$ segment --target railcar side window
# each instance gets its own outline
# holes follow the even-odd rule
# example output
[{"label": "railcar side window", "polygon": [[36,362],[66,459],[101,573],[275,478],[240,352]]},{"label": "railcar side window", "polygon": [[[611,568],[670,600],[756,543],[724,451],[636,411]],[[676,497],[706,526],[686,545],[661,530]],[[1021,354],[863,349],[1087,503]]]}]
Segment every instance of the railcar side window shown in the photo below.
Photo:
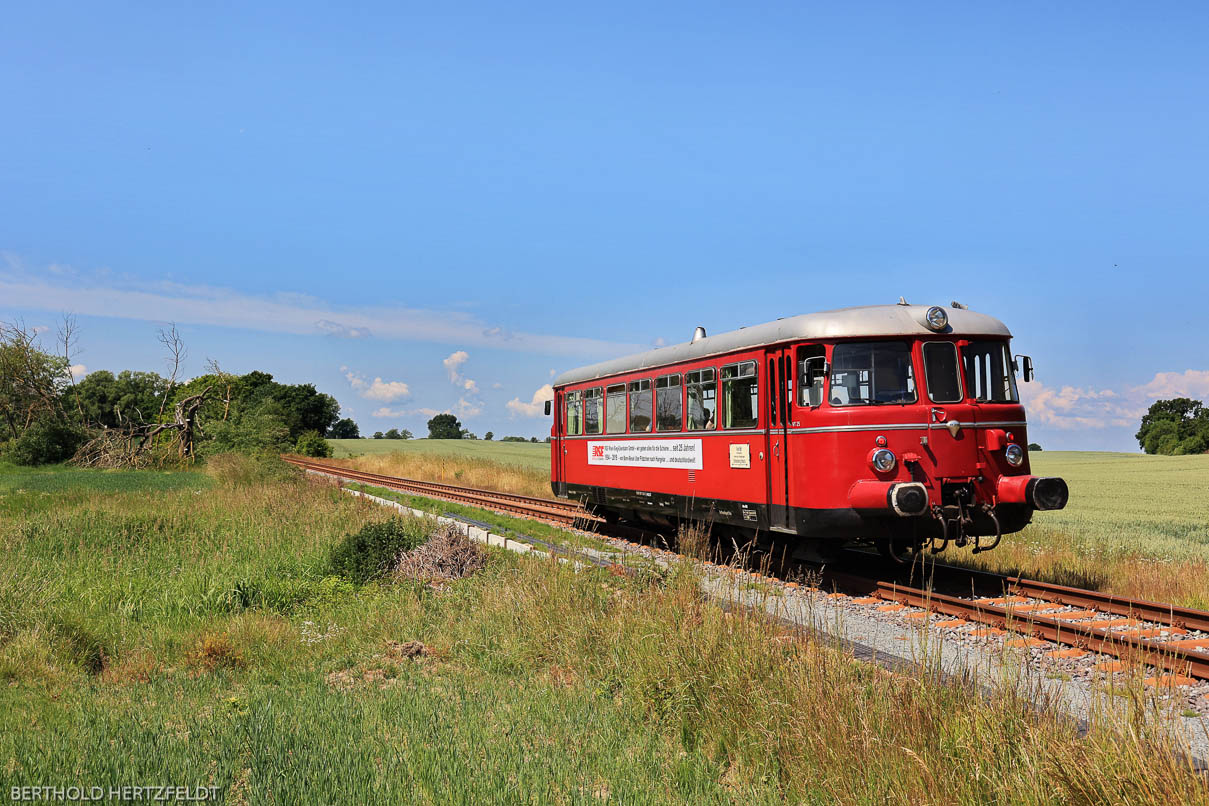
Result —
[{"label": "railcar side window", "polygon": [[821,345],[798,347],[797,354],[799,387],[798,398],[798,406],[818,407],[823,402],[825,373],[825,348]]},{"label": "railcar side window", "polygon": [[917,401],[910,345],[906,342],[848,342],[837,344],[833,351],[830,385],[830,404],[837,406],[900,404],[913,403]]},{"label": "railcar side window", "polygon": [[651,390],[651,383],[649,379],[629,382],[630,428],[630,432],[646,432],[651,430],[652,395]]},{"label": "railcar side window", "polygon": [[606,430],[608,434],[624,433],[626,429],[626,388],[624,383],[607,387],[606,394]]},{"label": "railcar side window", "polygon": [[1018,402],[1017,390],[1006,343],[998,341],[970,342],[964,349],[966,384],[972,396],[981,402],[1010,403]]},{"label": "railcar side window", "polygon": [[566,435],[571,436],[582,434],[582,399],[581,392],[576,391],[572,392],[568,392],[566,396]]},{"label": "railcar side window", "polygon": [[656,378],[656,431],[679,431],[682,427],[683,403],[681,391],[681,376],[677,374]]},{"label": "railcar side window", "polygon": [[749,428],[756,427],[758,415],[758,382],[755,362],[749,361],[722,367],[721,372],[723,391],[723,417],[722,422],[724,428]]},{"label": "railcar side window", "polygon": [[922,346],[928,394],[932,401],[938,403],[947,403],[960,402],[963,398],[959,374],[956,345],[950,342],[926,342]]},{"label": "railcar side window", "polygon": [[584,391],[584,434],[600,434],[602,427],[602,410],[603,400],[601,387],[595,387]]},{"label": "railcar side window", "polygon": [[687,419],[687,430],[709,430],[716,428],[716,400],[717,388],[716,373],[712,367],[687,373],[685,377],[688,404]]}]

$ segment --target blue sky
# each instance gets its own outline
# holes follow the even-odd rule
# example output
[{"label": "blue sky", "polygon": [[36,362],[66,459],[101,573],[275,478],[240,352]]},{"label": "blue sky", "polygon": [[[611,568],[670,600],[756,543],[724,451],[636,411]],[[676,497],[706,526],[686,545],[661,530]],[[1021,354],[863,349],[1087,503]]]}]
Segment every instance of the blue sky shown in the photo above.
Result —
[{"label": "blue sky", "polygon": [[1209,10],[1202,4],[1039,4],[617,4],[373,5],[337,10],[329,5],[24,4],[7,9],[0,39],[0,316],[52,328],[62,310],[80,316],[86,369],[162,369],[156,323],[176,320],[189,344],[192,373],[210,356],[232,371],[265,370],[288,382],[315,381],[369,432],[397,425],[420,431],[431,412],[452,409],[475,432],[544,434],[548,424],[532,403],[551,372],[688,336],[699,323],[716,332],[802,312],[874,302],[961,302],[1004,319],[1037,363],[1039,381],[1027,389],[1033,438],[1052,448],[1132,449],[1136,418],[1157,395],[1209,396],[1209,352],[1203,313],[1209,285],[1209,104]]}]

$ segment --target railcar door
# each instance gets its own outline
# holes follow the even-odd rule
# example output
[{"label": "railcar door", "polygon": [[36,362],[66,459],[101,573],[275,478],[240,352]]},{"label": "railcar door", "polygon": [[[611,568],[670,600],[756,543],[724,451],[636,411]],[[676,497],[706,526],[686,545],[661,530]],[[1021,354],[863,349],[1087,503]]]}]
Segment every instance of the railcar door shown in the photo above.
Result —
[{"label": "railcar door", "polygon": [[554,400],[551,433],[552,469],[555,476],[554,483],[556,495],[565,495],[567,482],[565,460],[567,453],[566,441],[564,439],[566,410],[565,391],[559,389],[555,394]]},{"label": "railcar door", "polygon": [[769,528],[778,531],[792,531],[788,506],[789,477],[788,438],[793,370],[792,348],[777,348],[766,351],[765,362],[765,445],[767,481],[767,496]]}]

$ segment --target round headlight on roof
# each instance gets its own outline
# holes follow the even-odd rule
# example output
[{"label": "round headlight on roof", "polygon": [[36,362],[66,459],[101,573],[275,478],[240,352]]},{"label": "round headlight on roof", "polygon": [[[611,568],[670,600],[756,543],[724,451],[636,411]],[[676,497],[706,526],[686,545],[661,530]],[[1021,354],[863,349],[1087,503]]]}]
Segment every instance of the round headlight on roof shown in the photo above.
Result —
[{"label": "round headlight on roof", "polygon": [[948,324],[948,316],[946,311],[942,308],[938,306],[932,306],[927,311],[925,315],[927,326],[934,331],[942,331]]}]

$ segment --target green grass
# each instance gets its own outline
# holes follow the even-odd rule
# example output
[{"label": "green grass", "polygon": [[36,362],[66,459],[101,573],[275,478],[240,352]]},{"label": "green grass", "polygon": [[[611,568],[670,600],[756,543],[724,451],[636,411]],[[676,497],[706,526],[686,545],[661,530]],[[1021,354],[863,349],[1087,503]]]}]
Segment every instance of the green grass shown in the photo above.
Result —
[{"label": "green grass", "polygon": [[451,502],[447,502],[421,496],[415,496],[390,489],[352,482],[346,482],[342,485],[349,489],[358,490],[436,515],[449,515],[466,518],[497,527],[500,533],[522,535],[566,546],[591,548],[601,552],[616,553],[616,549],[600,540],[540,522],[498,514],[492,511]]},{"label": "green grass", "polygon": [[[415,583],[357,585],[327,573],[330,549],[346,534],[395,514],[324,484],[251,473],[231,462],[211,480],[164,490],[164,480],[138,474],[102,490],[85,474],[74,488],[59,488],[0,520],[0,785],[215,784],[227,803],[548,803],[1000,802],[1007,803],[1189,802],[1206,799],[1204,783],[1159,748],[1163,736],[1143,729],[1123,734],[1096,722],[1087,737],[1006,692],[986,702],[966,688],[938,686],[928,674],[888,676],[817,643],[802,642],[767,621],[725,613],[701,600],[695,572],[685,567],[636,579],[493,550],[485,571],[437,589]],[[416,660],[395,654],[391,642],[423,641],[429,652]]]},{"label": "green grass", "polygon": [[329,440],[334,449],[334,458],[342,458],[393,453],[408,455],[460,457],[482,459],[502,464],[519,465],[548,472],[550,465],[550,445],[546,443],[522,443],[479,440],[441,440],[419,439],[404,440],[346,439]]}]

